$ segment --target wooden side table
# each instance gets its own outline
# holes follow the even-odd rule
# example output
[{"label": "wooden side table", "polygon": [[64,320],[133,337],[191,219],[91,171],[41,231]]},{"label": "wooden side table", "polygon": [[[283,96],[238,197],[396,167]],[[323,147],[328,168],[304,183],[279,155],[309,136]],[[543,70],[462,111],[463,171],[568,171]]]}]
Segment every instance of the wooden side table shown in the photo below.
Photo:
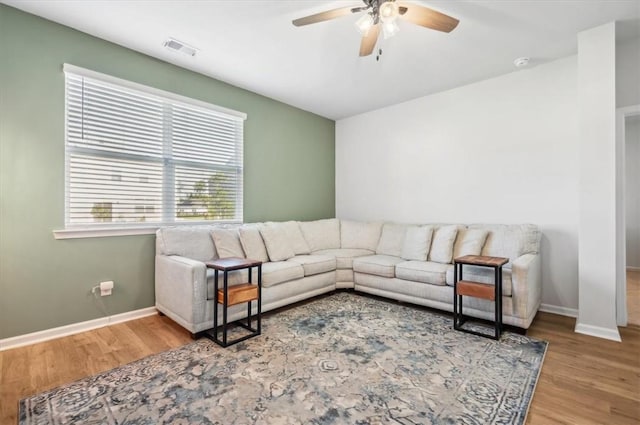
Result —
[{"label": "wooden side table", "polygon": [[[501,335],[502,327],[502,268],[509,260],[508,258],[483,256],[468,255],[454,259],[454,329],[456,330],[494,339],[499,340]],[[463,315],[462,296],[469,296],[494,301],[495,317],[494,323],[495,333],[493,336],[471,330],[461,328],[467,318]],[[463,265],[471,265],[483,267],[489,267],[494,269],[494,285],[471,281],[463,280]]]},{"label": "wooden side table", "polygon": [[[262,278],[262,262],[254,260],[241,258],[225,258],[211,261],[205,263],[208,268],[214,269],[214,315],[212,332],[206,332],[205,335],[224,348],[261,334],[261,300]],[[247,321],[238,320],[232,323],[240,326],[249,331],[249,334],[231,341],[227,337],[228,329],[227,312],[228,307],[247,302]],[[248,269],[248,283],[228,286],[228,272],[233,271]],[[218,318],[218,304],[221,304],[223,310],[222,341],[218,337],[219,331]],[[257,328],[252,327],[252,301],[257,301]],[[256,266],[258,274],[257,285],[252,284],[252,270]],[[223,272],[223,288],[219,289],[218,279],[220,270]]]}]

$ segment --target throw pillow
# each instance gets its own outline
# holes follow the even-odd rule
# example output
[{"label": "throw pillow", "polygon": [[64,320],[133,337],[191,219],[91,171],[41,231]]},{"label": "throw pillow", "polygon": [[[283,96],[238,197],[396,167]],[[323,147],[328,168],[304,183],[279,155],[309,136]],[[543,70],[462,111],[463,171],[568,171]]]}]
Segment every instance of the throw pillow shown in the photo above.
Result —
[{"label": "throw pillow", "polygon": [[489,232],[484,229],[463,229],[459,231],[455,242],[453,254],[453,258],[455,258],[467,255],[480,255],[484,244]]},{"label": "throw pillow", "polygon": [[306,254],[310,254],[310,249],[302,233],[298,222],[294,221],[287,221],[289,222],[274,223],[282,227],[291,247],[296,255]]},{"label": "throw pillow", "polygon": [[453,256],[453,247],[458,230],[458,225],[449,225],[443,226],[434,231],[432,245],[429,254],[429,261],[444,263],[451,263]]},{"label": "throw pillow", "polygon": [[382,233],[376,249],[376,254],[387,255],[401,257],[407,226],[401,224],[385,223],[382,229]]},{"label": "throw pillow", "polygon": [[241,244],[247,258],[263,262],[268,262],[269,258],[267,252],[264,242],[260,233],[258,225],[246,225],[239,228],[239,235]]},{"label": "throw pillow", "polygon": [[281,226],[278,226],[274,223],[263,225],[260,229],[260,233],[264,241],[269,257],[271,261],[283,261],[295,256],[293,249],[289,242],[284,230]]},{"label": "throw pillow", "polygon": [[409,226],[407,229],[401,255],[402,258],[407,260],[426,261],[431,243],[433,228],[430,226]]},{"label": "throw pillow", "polygon": [[245,258],[244,252],[241,245],[238,230],[234,229],[214,228],[216,229],[211,230],[211,235],[215,245],[219,258],[227,258],[232,257]]}]

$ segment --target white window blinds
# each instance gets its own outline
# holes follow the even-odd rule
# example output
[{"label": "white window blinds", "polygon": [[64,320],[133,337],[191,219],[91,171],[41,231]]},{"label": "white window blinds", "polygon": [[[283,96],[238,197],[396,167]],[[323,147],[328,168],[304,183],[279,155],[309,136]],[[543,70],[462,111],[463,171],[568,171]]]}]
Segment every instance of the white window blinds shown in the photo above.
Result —
[{"label": "white window blinds", "polygon": [[242,221],[243,130],[244,114],[79,68],[65,64],[66,88],[66,205],[65,223],[67,227],[102,227],[201,221]]}]

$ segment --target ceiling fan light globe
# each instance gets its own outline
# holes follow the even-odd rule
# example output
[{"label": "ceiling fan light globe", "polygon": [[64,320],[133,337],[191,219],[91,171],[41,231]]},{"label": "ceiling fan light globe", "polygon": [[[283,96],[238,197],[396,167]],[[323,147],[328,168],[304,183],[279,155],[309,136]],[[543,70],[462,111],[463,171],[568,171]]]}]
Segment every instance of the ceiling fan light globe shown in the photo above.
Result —
[{"label": "ceiling fan light globe", "polygon": [[399,31],[399,27],[397,21],[396,23],[396,19],[391,21],[383,22],[382,27],[384,39],[387,39],[395,35]]},{"label": "ceiling fan light globe", "polygon": [[380,5],[379,10],[379,15],[380,19],[383,23],[386,22],[395,20],[399,14],[399,8],[398,4],[394,1],[386,1]]},{"label": "ceiling fan light globe", "polygon": [[373,25],[374,21],[373,22],[373,17],[368,13],[366,14],[365,14],[357,20],[355,24],[357,29],[363,37],[364,36],[365,36]]}]

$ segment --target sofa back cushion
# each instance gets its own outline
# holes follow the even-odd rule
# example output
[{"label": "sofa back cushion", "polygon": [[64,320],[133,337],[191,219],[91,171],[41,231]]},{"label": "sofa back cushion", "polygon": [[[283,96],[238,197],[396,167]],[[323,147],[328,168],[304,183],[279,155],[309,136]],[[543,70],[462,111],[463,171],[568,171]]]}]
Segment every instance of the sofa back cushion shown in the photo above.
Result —
[{"label": "sofa back cushion", "polygon": [[211,236],[214,242],[219,258],[226,258],[233,257],[244,258],[245,256],[240,240],[238,229],[215,228],[211,230]]},{"label": "sofa back cushion", "polygon": [[455,241],[453,253],[453,258],[469,255],[481,255],[481,252],[489,232],[487,229],[477,228],[463,228],[458,230],[458,233]]},{"label": "sofa back cushion", "polygon": [[217,258],[215,247],[210,234],[212,226],[184,226],[180,227],[166,227],[158,229],[156,233],[156,255],[176,255],[185,257],[200,261],[209,261]]},{"label": "sofa back cushion", "polygon": [[338,219],[324,219],[308,222],[300,222],[299,225],[303,235],[309,247],[312,252],[319,250],[340,248],[340,223]]},{"label": "sofa back cushion", "polygon": [[265,244],[270,261],[274,262],[286,260],[295,256],[295,253],[283,226],[279,225],[282,223],[266,223],[260,227],[260,233]]},{"label": "sofa back cushion", "polygon": [[389,223],[385,223],[382,228],[382,231],[379,242],[376,248],[376,254],[401,257],[408,225]]},{"label": "sofa back cushion", "polygon": [[275,223],[271,222],[265,223],[266,224],[273,225],[282,229],[287,240],[293,251],[297,255],[304,255],[312,253],[303,235],[298,222],[294,221],[288,221],[286,222],[279,222]]},{"label": "sofa back cushion", "polygon": [[241,244],[247,258],[260,261],[264,263],[269,261],[268,254],[262,237],[260,233],[260,224],[248,224],[250,225],[245,225],[239,228],[239,235]]},{"label": "sofa back cushion", "polygon": [[382,226],[382,222],[361,222],[346,220],[340,220],[340,234],[341,248],[350,249],[367,249],[373,251],[375,251],[380,238]]},{"label": "sofa back cushion", "polygon": [[406,233],[401,253],[401,257],[407,260],[426,261],[429,251],[431,243],[433,230],[433,226],[410,226],[406,228]]},{"label": "sofa back cushion", "polygon": [[444,225],[436,228],[433,235],[431,248],[429,254],[429,261],[441,263],[451,263],[453,256],[453,247],[460,225]]},{"label": "sofa back cushion", "polygon": [[538,253],[539,251],[541,234],[537,226],[532,224],[518,224],[512,225],[490,224],[473,224],[468,227],[471,229],[481,229],[488,230],[489,233],[482,250],[482,255],[505,257],[510,259],[510,263],[504,267],[510,267],[511,262],[520,256],[529,253]]}]

